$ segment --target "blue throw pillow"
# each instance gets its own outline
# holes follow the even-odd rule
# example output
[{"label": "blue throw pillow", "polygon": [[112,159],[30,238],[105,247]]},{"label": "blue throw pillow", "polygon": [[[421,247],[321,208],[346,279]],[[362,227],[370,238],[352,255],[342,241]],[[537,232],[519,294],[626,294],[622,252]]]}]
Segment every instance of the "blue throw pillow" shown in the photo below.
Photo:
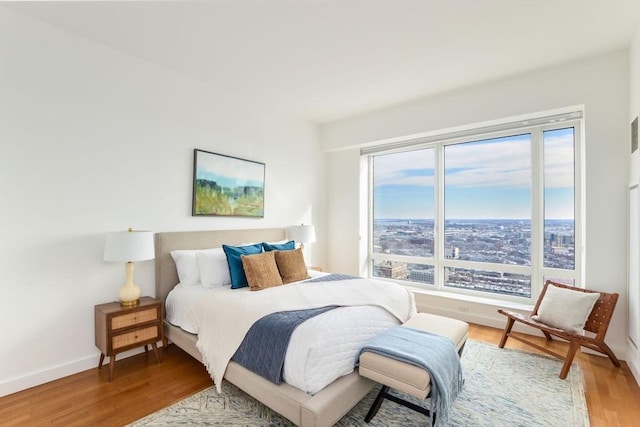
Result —
[{"label": "blue throw pillow", "polygon": [[243,246],[235,246],[221,245],[226,255],[231,279],[231,288],[236,289],[249,286],[247,280],[243,267],[241,256],[244,255],[258,254],[262,252],[262,243],[256,243],[258,244]]},{"label": "blue throw pillow", "polygon": [[291,250],[295,249],[295,240],[291,240],[287,242],[282,244],[272,244],[265,242],[262,243],[265,252],[276,250]]}]

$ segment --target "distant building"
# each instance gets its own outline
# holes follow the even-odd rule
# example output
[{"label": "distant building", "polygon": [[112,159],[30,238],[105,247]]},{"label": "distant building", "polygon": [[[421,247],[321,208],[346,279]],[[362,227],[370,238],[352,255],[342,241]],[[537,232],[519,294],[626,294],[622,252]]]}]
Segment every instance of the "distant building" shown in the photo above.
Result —
[{"label": "distant building", "polygon": [[379,277],[401,280],[407,280],[409,276],[408,268],[406,263],[392,262],[384,262],[383,264],[379,264],[374,266],[374,276]]},{"label": "distant building", "polygon": [[425,283],[430,284],[434,284],[434,268],[429,268],[431,269],[426,269],[422,270],[414,269],[409,272],[409,280],[415,282]]},{"label": "distant building", "polygon": [[460,255],[459,254],[459,247],[448,247],[450,248],[445,248],[445,259],[459,259]]}]

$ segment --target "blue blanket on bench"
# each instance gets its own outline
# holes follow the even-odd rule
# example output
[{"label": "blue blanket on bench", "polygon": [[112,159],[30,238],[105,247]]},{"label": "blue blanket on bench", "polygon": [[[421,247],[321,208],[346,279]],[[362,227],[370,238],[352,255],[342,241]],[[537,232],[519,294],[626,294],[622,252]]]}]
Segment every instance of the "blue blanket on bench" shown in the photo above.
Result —
[{"label": "blue blanket on bench", "polygon": [[335,308],[336,305],[312,309],[276,312],[263,317],[253,324],[232,359],[246,368],[277,384],[281,383],[285,357],[291,336],[296,327],[305,321],[313,317]]},{"label": "blue blanket on bench", "polygon": [[450,405],[462,389],[463,381],[460,359],[455,347],[450,339],[446,337],[403,326],[396,326],[374,337],[367,342],[360,353],[369,352],[378,354],[423,368],[431,375],[431,412],[437,414],[436,425],[442,425],[448,420]]}]

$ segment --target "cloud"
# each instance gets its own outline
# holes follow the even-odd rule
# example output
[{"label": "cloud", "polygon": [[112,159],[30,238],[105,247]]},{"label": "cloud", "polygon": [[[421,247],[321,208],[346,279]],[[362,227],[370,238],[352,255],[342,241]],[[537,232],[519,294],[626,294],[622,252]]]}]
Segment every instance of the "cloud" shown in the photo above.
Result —
[{"label": "cloud", "polygon": [[[448,145],[444,147],[445,167],[445,185],[467,188],[482,187],[515,188],[531,188],[532,173],[531,168],[531,143],[529,134],[473,142]],[[434,186],[435,149],[428,148],[413,151],[376,156],[374,160],[374,177],[376,186],[390,185]],[[561,188],[573,186],[574,157],[573,134],[566,131],[545,132],[544,147],[545,169],[544,174],[545,188]]]},{"label": "cloud", "polygon": [[545,136],[544,159],[545,157],[544,176],[545,188],[562,188],[574,186],[574,146],[573,135]]}]

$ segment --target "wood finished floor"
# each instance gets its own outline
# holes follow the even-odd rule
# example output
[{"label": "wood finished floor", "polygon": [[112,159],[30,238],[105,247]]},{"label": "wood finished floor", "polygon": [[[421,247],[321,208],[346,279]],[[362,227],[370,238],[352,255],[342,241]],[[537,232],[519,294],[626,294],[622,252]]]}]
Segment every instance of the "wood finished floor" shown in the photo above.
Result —
[{"label": "wood finished floor", "polygon": [[[118,361],[115,367],[113,382],[108,382],[108,369],[93,369],[7,396],[0,398],[0,426],[38,426],[49,425],[72,426],[120,426],[136,420],[193,394],[211,385],[211,380],[203,366],[174,345],[170,345],[167,349],[161,350],[162,364],[157,365],[152,353],[139,355]],[[577,359],[583,370],[591,427],[640,426],[640,390],[625,363],[622,368],[615,368],[607,358],[579,353]],[[470,338],[477,340],[497,344],[501,334],[500,330],[470,324]],[[508,340],[507,347],[533,350],[514,340]],[[553,342],[550,347],[564,350],[564,343]],[[539,342],[544,345],[544,338]]]}]

